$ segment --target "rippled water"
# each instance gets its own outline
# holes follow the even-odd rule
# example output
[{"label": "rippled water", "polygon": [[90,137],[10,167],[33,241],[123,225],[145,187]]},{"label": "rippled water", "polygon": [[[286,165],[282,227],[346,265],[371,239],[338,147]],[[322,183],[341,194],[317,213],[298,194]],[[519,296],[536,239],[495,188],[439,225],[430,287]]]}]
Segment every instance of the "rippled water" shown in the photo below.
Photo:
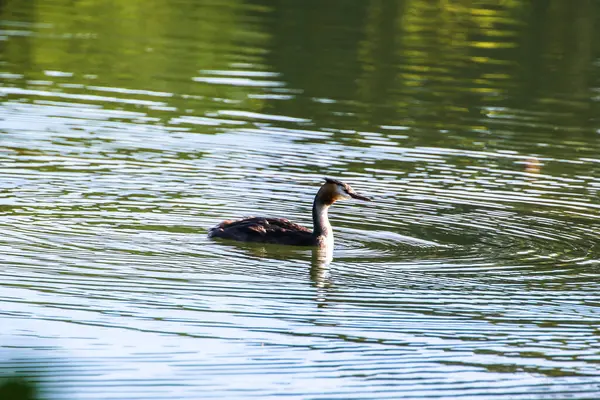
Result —
[{"label": "rippled water", "polygon": [[[11,0],[0,5],[0,95],[0,260],[0,373],[35,377],[49,398],[295,398],[300,399],[401,398],[537,399],[600,398],[600,233],[599,6],[583,0],[575,8],[563,1],[485,2],[470,8],[454,2],[403,1],[325,2],[250,1],[125,3]],[[330,213],[337,239],[330,264],[308,249],[213,241],[206,237],[207,229],[223,219],[254,215],[283,216],[309,226],[311,201],[324,176],[340,178],[376,201],[336,204]]]}]

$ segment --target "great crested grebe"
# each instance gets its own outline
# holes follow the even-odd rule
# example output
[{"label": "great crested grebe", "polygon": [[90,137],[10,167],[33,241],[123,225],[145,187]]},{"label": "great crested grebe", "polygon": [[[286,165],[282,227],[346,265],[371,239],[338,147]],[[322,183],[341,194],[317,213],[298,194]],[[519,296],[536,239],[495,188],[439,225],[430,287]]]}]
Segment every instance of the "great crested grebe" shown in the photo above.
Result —
[{"label": "great crested grebe", "polygon": [[314,199],[312,211],[313,223],[313,232],[309,229],[281,218],[250,217],[235,221],[227,220],[222,222],[209,230],[208,237],[222,238],[248,242],[276,243],[289,245],[306,246],[333,247],[333,232],[328,219],[328,209],[336,201],[352,198],[367,201],[371,199],[358,194],[346,183],[330,178],[325,178],[326,182],[322,185]]}]

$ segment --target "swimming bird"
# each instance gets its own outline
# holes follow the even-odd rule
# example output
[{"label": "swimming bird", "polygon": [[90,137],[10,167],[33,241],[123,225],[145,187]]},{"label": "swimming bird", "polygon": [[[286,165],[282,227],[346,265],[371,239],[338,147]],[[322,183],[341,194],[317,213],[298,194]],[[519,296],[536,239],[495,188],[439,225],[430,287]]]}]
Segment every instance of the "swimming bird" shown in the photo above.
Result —
[{"label": "swimming bird", "polygon": [[294,223],[286,219],[280,218],[249,217],[239,220],[226,220],[215,226],[209,230],[208,236],[214,238],[221,238],[247,242],[276,243],[288,245],[328,247],[333,247],[333,232],[328,217],[328,208],[337,201],[352,198],[365,201],[371,201],[370,199],[357,193],[347,184],[335,179],[325,178],[325,182],[316,194],[312,208],[313,230]]}]

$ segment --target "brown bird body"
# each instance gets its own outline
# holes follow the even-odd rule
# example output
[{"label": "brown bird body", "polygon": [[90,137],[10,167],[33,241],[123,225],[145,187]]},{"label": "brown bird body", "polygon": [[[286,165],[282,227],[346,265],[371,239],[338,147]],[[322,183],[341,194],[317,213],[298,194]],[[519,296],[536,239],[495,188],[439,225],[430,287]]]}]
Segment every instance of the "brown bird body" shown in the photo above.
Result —
[{"label": "brown bird body", "polygon": [[353,198],[367,201],[371,201],[367,197],[357,194],[349,185],[337,180],[326,178],[326,183],[322,185],[314,199],[312,212],[314,229],[312,230],[282,218],[250,217],[235,221],[229,220],[224,221],[209,230],[208,237],[228,239],[246,242],[275,243],[288,245],[325,247],[333,245],[333,234],[327,213],[330,206],[338,200]]}]

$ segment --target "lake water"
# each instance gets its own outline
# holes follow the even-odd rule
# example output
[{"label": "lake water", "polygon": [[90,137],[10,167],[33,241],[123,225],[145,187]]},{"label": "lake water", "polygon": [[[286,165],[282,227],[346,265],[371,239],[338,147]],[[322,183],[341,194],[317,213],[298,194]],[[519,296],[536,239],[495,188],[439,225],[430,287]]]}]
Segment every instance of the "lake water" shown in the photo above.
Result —
[{"label": "lake water", "polygon": [[[469,2],[312,0],[127,1],[7,0],[0,3],[0,377],[16,374],[34,379],[47,399],[285,398],[290,399],[599,399],[600,390],[600,4],[593,1]],[[329,211],[337,239],[331,263],[321,259],[310,249],[241,244],[207,239],[207,229],[222,220],[250,215],[285,217],[311,227],[311,201],[325,175],[343,180],[375,201],[338,203]]]}]

